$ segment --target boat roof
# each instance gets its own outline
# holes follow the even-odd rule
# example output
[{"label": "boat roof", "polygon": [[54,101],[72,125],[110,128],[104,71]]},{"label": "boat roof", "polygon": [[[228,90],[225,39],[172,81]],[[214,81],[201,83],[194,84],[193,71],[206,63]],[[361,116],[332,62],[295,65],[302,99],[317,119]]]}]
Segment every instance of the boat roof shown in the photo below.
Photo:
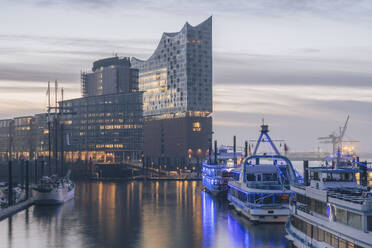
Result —
[{"label": "boat roof", "polygon": [[260,164],[258,165],[254,165],[248,166],[246,167],[246,171],[247,173],[254,172],[272,172],[270,173],[275,172],[276,174],[277,170],[277,167],[275,165],[271,164]]},{"label": "boat roof", "polygon": [[355,173],[360,171],[359,169],[355,168],[341,168],[323,167],[310,167],[312,168],[307,168],[308,171],[320,172],[331,173]]}]

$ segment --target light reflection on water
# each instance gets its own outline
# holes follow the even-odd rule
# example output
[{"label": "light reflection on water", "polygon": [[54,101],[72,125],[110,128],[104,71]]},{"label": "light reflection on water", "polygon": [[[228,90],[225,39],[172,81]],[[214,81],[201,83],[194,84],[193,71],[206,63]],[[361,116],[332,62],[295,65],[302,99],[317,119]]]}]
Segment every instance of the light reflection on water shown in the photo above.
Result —
[{"label": "light reflection on water", "polygon": [[235,212],[229,209],[225,203],[212,197],[207,193],[201,191],[202,186],[200,182],[191,181],[179,182],[172,181],[158,182],[139,182],[119,183],[81,182],[77,183],[75,199],[61,206],[44,207],[34,206],[0,222],[0,247],[145,247],[242,247],[285,247],[284,226],[279,224],[269,225],[253,225],[242,217],[237,216]]}]

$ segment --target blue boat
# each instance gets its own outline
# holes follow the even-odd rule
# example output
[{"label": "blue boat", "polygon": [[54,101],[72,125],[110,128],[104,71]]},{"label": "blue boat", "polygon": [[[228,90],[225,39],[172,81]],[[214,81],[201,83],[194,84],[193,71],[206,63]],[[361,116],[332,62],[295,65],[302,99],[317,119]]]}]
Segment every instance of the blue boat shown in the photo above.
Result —
[{"label": "blue boat", "polygon": [[218,164],[219,163],[212,164],[206,163],[208,162],[203,163],[202,172],[202,182],[205,188],[205,190],[216,196],[226,194],[228,189],[228,182],[232,180],[237,180],[239,177],[240,169],[235,166],[233,162],[227,160],[226,163]]},{"label": "blue boat", "polygon": [[[237,212],[245,216],[254,222],[286,222],[289,215],[289,200],[293,193],[290,189],[290,184],[298,180],[296,173],[290,161],[287,157],[281,155],[268,134],[269,130],[267,125],[263,124],[261,127],[261,133],[252,156],[245,158],[242,163],[240,176],[238,181],[230,181],[228,184],[229,189],[228,194],[228,199],[231,205],[235,208]],[[261,143],[267,143],[269,148],[274,152],[271,156],[266,153],[258,155],[257,151]]]}]

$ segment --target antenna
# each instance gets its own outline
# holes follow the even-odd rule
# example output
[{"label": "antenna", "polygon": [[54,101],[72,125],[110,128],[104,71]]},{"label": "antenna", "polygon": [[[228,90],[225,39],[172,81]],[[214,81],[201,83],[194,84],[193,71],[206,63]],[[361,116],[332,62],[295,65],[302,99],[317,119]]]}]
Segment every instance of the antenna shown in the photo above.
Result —
[{"label": "antenna", "polygon": [[49,119],[50,109],[50,103],[51,105],[50,100],[50,81],[48,81],[47,95],[48,97],[48,105],[47,109],[48,113],[48,117]]},{"label": "antenna", "polygon": [[57,108],[58,94],[58,83],[56,79],[55,82],[55,113],[57,113]]}]

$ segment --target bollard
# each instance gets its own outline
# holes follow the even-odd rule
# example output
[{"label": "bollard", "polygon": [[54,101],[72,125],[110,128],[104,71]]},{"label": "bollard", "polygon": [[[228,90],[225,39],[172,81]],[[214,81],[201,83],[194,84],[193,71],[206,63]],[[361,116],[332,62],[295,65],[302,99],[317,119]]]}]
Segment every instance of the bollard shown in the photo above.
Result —
[{"label": "bollard", "polygon": [[214,163],[217,164],[217,140],[215,140],[214,145]]},{"label": "bollard", "polygon": [[29,162],[27,159],[26,164],[26,183],[25,187],[26,193],[26,200],[30,199],[29,198]]},{"label": "bollard", "polygon": [[238,164],[237,163],[236,150],[236,137],[234,134],[233,139],[233,155],[234,165]]},{"label": "bollard", "polygon": [[309,181],[308,166],[308,162],[309,161],[305,160],[303,162],[303,172],[304,184],[305,186],[309,186]]},{"label": "bollard", "polygon": [[211,152],[212,150],[212,145],[210,142],[208,152],[208,164],[212,164]]},{"label": "bollard", "polygon": [[8,165],[8,206],[14,205],[13,204],[13,188],[12,171],[12,162],[13,161],[9,160]]},{"label": "bollard", "polygon": [[35,157],[34,164],[34,181],[36,185],[38,181],[38,177],[37,173],[38,175],[37,170],[37,160]]},{"label": "bollard", "polygon": [[360,185],[363,186],[368,186],[368,180],[367,165],[367,161],[363,162],[365,163],[361,163],[359,164],[360,174]]},{"label": "bollard", "polygon": [[248,141],[245,141],[244,155],[244,157],[248,157]]},{"label": "bollard", "polygon": [[21,159],[20,168],[20,172],[19,170],[20,174],[20,178],[19,182],[23,190],[24,186],[24,159]]},{"label": "bollard", "polygon": [[260,159],[258,158],[256,158],[256,165],[259,165],[260,163]]},{"label": "bollard", "polygon": [[41,163],[41,177],[45,176],[44,175],[44,160],[42,160]]}]

